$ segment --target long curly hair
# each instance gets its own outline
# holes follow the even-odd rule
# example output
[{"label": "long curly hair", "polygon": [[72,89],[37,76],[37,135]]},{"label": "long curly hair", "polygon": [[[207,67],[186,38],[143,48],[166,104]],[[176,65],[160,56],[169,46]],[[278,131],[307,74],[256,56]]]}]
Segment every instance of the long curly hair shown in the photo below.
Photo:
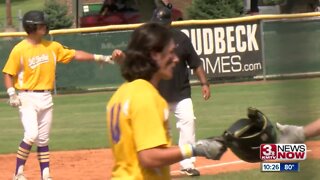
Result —
[{"label": "long curly hair", "polygon": [[156,62],[151,56],[151,52],[162,52],[169,43],[172,37],[170,30],[166,27],[162,25],[155,23],[146,23],[135,30],[132,34],[126,52],[126,57],[121,66],[121,71],[122,75],[126,80],[130,82],[137,79],[143,79],[149,81],[152,77],[154,73],[158,71],[159,68]]}]

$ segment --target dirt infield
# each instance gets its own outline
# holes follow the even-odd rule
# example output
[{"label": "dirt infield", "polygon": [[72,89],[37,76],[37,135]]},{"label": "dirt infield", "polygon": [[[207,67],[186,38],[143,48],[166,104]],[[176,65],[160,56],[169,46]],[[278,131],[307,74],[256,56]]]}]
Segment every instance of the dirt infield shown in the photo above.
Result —
[{"label": "dirt infield", "polygon": [[[110,149],[100,149],[98,150],[63,151],[55,152],[51,152],[51,172],[54,179],[59,180],[101,180],[110,179],[111,171],[113,163],[112,156]],[[198,170],[200,170],[201,174],[216,174],[226,172],[239,171],[248,169],[259,168],[261,164],[257,163],[247,163],[240,160],[231,152],[227,151],[220,161],[213,161],[202,158],[197,158],[196,166]],[[10,180],[12,177],[15,165],[15,154],[10,154],[6,155],[0,155],[0,180]],[[40,179],[39,167],[36,155],[36,153],[31,153],[26,165],[25,170],[26,177],[31,180]],[[319,158],[320,150],[320,141],[310,141],[306,143],[309,151],[307,157],[310,158]],[[179,172],[179,164],[174,164],[171,168],[171,173],[173,178],[177,178],[182,176]]]}]

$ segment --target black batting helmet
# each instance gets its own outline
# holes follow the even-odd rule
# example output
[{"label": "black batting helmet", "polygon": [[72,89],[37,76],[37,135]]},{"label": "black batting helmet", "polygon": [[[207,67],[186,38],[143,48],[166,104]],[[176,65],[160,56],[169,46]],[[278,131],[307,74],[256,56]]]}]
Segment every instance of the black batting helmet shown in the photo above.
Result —
[{"label": "black batting helmet", "polygon": [[224,132],[223,136],[225,140],[227,147],[229,147],[235,155],[236,155],[241,159],[248,162],[257,162],[261,161],[260,158],[260,145],[265,144],[276,143],[277,141],[276,131],[274,127],[266,116],[262,112],[257,109],[249,107],[247,114],[248,118],[244,118],[237,121],[228,129]]},{"label": "black batting helmet", "polygon": [[151,22],[159,23],[163,25],[170,25],[172,21],[172,16],[171,9],[170,9],[167,7],[159,7],[154,10],[153,15],[151,19]]},{"label": "black batting helmet", "polygon": [[22,21],[23,23],[23,27],[25,31],[29,34],[36,31],[37,29],[37,25],[40,24],[46,25],[48,30],[48,23],[45,17],[45,16],[44,12],[35,10],[34,10],[27,12],[23,17]]}]

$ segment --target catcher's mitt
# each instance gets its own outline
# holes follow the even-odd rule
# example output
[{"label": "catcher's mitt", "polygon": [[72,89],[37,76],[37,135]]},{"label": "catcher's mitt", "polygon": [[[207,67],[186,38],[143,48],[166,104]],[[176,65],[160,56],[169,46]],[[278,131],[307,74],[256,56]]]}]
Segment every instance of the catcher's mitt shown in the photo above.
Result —
[{"label": "catcher's mitt", "polygon": [[224,137],[220,136],[217,136],[208,138],[209,140],[213,140],[221,143],[222,145],[222,147],[218,150],[220,150],[216,157],[216,159],[220,159],[222,155],[226,152],[227,148],[226,143]]},{"label": "catcher's mitt", "polygon": [[276,131],[274,127],[268,119],[262,112],[257,109],[249,107],[247,114],[248,118],[243,118],[238,120],[228,129],[224,132],[223,136],[225,144],[232,150],[234,154],[238,156],[241,159],[248,162],[257,162],[261,161],[260,158],[260,144],[276,143],[277,140]]}]

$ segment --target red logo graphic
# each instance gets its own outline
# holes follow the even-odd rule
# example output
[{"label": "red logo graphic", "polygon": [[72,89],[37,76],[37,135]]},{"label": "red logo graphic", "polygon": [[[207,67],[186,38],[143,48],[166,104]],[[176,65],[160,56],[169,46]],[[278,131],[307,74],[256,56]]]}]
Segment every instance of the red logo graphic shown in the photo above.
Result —
[{"label": "red logo graphic", "polygon": [[275,144],[261,144],[260,147],[260,159],[263,160],[273,160],[277,159],[277,145]]}]

